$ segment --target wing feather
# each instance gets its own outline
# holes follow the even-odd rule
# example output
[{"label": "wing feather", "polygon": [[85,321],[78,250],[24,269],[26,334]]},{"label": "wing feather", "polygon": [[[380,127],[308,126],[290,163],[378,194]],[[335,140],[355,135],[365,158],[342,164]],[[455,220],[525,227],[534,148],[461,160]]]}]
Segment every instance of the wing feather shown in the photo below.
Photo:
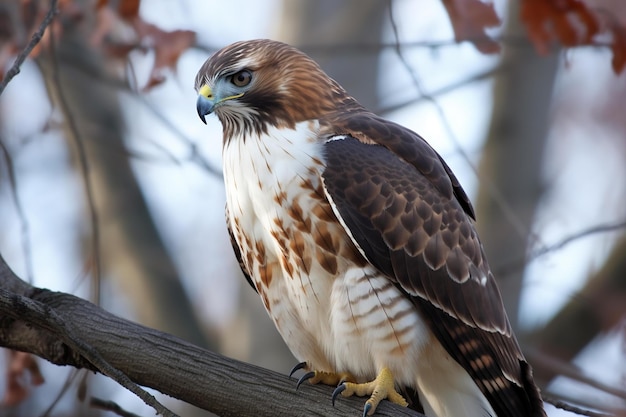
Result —
[{"label": "wing feather", "polygon": [[[364,137],[362,129],[353,136],[342,131],[343,138],[326,142],[324,152],[326,166],[323,176],[325,191],[343,225],[366,258],[406,293],[430,323],[432,330],[449,354],[470,374],[499,416],[542,416],[543,412],[536,387],[524,375],[528,366],[511,331],[495,280],[490,270],[472,221],[473,211],[467,197],[448,167],[424,141],[410,131],[393,125],[387,132],[404,138],[386,139],[385,146],[379,145],[370,137]],[[427,157],[417,155],[426,145],[428,150]],[[414,148],[407,147],[410,140],[414,142]],[[401,145],[389,148],[389,142]]]},{"label": "wing feather", "polygon": [[247,281],[254,290],[258,293],[258,291],[253,281],[249,272],[246,267],[241,254],[241,250],[235,238],[229,218],[228,206],[226,206],[226,222],[229,235],[231,243],[233,250],[242,272]]}]

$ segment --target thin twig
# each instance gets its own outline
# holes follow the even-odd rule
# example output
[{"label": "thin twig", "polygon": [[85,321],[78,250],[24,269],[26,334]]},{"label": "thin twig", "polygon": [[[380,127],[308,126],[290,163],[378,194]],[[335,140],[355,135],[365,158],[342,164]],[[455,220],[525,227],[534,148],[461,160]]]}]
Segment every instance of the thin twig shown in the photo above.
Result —
[{"label": "thin twig", "polygon": [[[404,49],[430,49],[435,50],[450,47],[457,47],[464,42],[476,43],[481,41],[488,40],[502,44],[508,47],[521,48],[533,48],[526,35],[512,35],[488,36],[467,37],[460,41],[453,38],[449,39],[425,41],[406,41],[399,44]],[[343,55],[350,54],[377,54],[386,49],[396,49],[398,46],[398,42],[379,42],[377,43],[347,43],[317,44],[302,44],[294,45],[306,53],[313,54]],[[596,40],[586,44],[574,46],[568,49],[595,48],[610,48],[612,44],[608,41],[600,40]],[[221,47],[213,45],[209,45],[197,43],[192,48],[196,50],[211,54],[215,53]]]},{"label": "thin twig", "polygon": [[56,406],[61,399],[65,394],[81,370],[77,369],[72,369],[67,376],[65,381],[61,389],[46,410],[42,413],[40,417],[49,417]]},{"label": "thin twig", "polygon": [[2,151],[6,164],[10,188],[20,225],[22,241],[22,248],[25,260],[26,276],[28,282],[32,283],[34,278],[32,256],[32,251],[30,239],[30,227],[19,196],[16,176],[12,158],[8,149],[2,140],[0,140],[0,148]]},{"label": "thin twig", "polygon": [[[189,148],[189,155],[185,160],[195,163],[212,175],[221,179],[223,176],[221,170],[209,162],[198,150],[196,143],[192,140],[179,129],[177,125],[168,119],[163,112],[162,112],[147,99],[144,94],[141,94],[133,88],[127,87],[140,102],[168,129],[181,141]],[[138,85],[135,69],[130,59],[127,66],[129,75],[128,76],[134,86]],[[170,157],[171,160],[178,164],[181,162],[167,150],[156,142],[152,141],[153,145]]]},{"label": "thin twig", "polygon": [[600,412],[597,412],[582,408],[561,400],[551,395],[547,395],[544,393],[542,393],[542,397],[544,402],[551,404],[557,408],[574,413],[579,415],[591,417],[615,417],[614,415]]},{"label": "thin twig", "polygon": [[550,370],[556,375],[562,376],[587,385],[594,388],[617,397],[626,401],[626,389],[620,388],[608,383],[603,382],[587,375],[574,364],[555,357],[530,346],[526,346],[525,353],[531,363],[542,369]]},{"label": "thin twig", "polygon": [[604,233],[626,228],[626,220],[613,223],[596,225],[569,236],[560,241],[555,244],[545,247],[533,252],[529,257],[529,261],[553,251],[558,250],[571,243],[579,239],[598,233]]},{"label": "thin twig", "polygon": [[221,170],[217,168],[201,155],[195,142],[188,137],[172,122],[143,96],[140,95],[136,98],[152,113],[156,116],[159,121],[189,147],[189,155],[185,159],[195,163],[212,175],[219,178],[223,177]]},{"label": "thin twig", "polygon": [[74,142],[78,156],[78,162],[79,168],[83,177],[92,234],[91,255],[93,263],[93,302],[100,305],[100,280],[101,276],[100,253],[100,240],[98,216],[95,206],[94,194],[87,155],[78,127],[64,93],[61,83],[59,73],[59,67],[56,55],[55,37],[51,27],[50,40],[50,50],[52,65],[52,77],[57,90],[57,95],[63,114],[68,126],[70,139]]},{"label": "thin twig", "polygon": [[91,397],[90,402],[90,406],[95,408],[100,409],[114,413],[122,417],[141,417],[136,414],[125,410],[115,402],[109,400],[105,400],[95,397]]},{"label": "thin twig", "polygon": [[40,42],[46,29],[50,24],[58,11],[57,6],[57,0],[50,0],[50,8],[40,25],[38,29],[33,35],[31,39],[24,49],[16,58],[12,66],[9,70],[0,84],[0,97],[8,84],[20,71],[20,67],[36,45]]},{"label": "thin twig", "polygon": [[428,97],[434,98],[451,92],[476,82],[488,79],[504,69],[504,67],[501,63],[496,66],[453,83],[448,84],[440,88],[427,93],[428,94],[420,94],[418,96],[402,102],[379,108],[374,112],[380,115],[383,115],[401,109],[405,107],[428,99]]},{"label": "thin twig", "polygon": [[578,240],[595,234],[611,232],[626,228],[626,220],[622,220],[614,223],[601,224],[593,226],[570,235],[555,243],[555,244],[544,246],[530,253],[528,256],[518,259],[506,264],[494,271],[495,274],[499,276],[505,276],[519,269],[523,268],[526,264],[550,253],[557,251],[570,244]]}]

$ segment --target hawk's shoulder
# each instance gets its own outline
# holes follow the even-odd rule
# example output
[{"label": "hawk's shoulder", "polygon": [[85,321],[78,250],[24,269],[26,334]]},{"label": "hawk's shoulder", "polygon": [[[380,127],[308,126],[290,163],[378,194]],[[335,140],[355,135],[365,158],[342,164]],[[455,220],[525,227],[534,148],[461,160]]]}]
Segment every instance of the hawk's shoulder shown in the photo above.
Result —
[{"label": "hawk's shoulder", "polygon": [[380,117],[358,106],[353,106],[349,103],[343,103],[338,112],[331,115],[323,121],[328,135],[348,134],[365,144],[380,145],[386,148],[398,157],[405,161],[421,172],[439,192],[449,198],[455,197],[461,207],[471,218],[475,220],[475,212],[470,200],[452,171],[440,155],[418,134],[398,124]]},{"label": "hawk's shoulder", "polygon": [[325,125],[336,133],[324,144],[325,170],[323,174],[325,190],[338,218],[366,259],[404,291],[427,321],[439,341],[449,353],[472,377],[499,415],[522,416],[532,415],[537,404],[538,393],[527,373],[528,366],[512,333],[495,280],[488,264],[473,222],[474,212],[468,198],[450,169],[436,152],[419,136],[406,128],[379,118],[369,113],[349,114]]}]

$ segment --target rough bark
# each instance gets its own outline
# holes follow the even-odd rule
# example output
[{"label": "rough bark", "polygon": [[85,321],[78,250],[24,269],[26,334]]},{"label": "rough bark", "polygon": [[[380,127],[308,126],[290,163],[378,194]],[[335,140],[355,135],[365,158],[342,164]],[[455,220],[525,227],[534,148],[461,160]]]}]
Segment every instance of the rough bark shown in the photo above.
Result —
[{"label": "rough bark", "polygon": [[[101,371],[100,365],[86,359],[85,351],[94,354],[139,385],[149,387],[221,416],[255,415],[259,417],[280,415],[301,416],[350,416],[361,415],[364,399],[339,397],[334,408],[329,400],[334,387],[305,385],[295,391],[295,379],[215,354],[168,334],[133,323],[115,316],[93,304],[71,295],[31,287],[14,275],[0,256],[0,346],[32,353],[56,364]],[[377,416],[420,416],[420,414],[385,401],[377,408]],[[61,325],[64,331],[57,331]]]}]

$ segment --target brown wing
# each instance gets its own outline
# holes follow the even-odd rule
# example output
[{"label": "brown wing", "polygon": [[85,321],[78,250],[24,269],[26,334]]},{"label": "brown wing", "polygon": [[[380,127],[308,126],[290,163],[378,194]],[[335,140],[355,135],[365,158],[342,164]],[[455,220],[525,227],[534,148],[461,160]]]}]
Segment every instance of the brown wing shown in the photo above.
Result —
[{"label": "brown wing", "polygon": [[[415,133],[386,121],[386,125],[376,125],[368,137],[361,128],[355,132],[359,139],[349,135],[342,139],[330,140],[325,145],[325,170],[323,175],[326,191],[344,225],[367,259],[401,288],[429,321],[431,329],[448,352],[471,376],[500,417],[544,416],[540,398],[527,365],[511,331],[494,278],[489,268],[471,218],[473,211],[466,195],[449,169],[434,150]],[[379,145],[370,137],[374,134],[385,138],[385,146]]]},{"label": "brown wing", "polygon": [[226,222],[229,235],[232,247],[242,272],[247,281],[254,290],[258,293],[258,291],[243,261],[240,248],[235,239],[229,219],[228,208],[226,205]]}]

